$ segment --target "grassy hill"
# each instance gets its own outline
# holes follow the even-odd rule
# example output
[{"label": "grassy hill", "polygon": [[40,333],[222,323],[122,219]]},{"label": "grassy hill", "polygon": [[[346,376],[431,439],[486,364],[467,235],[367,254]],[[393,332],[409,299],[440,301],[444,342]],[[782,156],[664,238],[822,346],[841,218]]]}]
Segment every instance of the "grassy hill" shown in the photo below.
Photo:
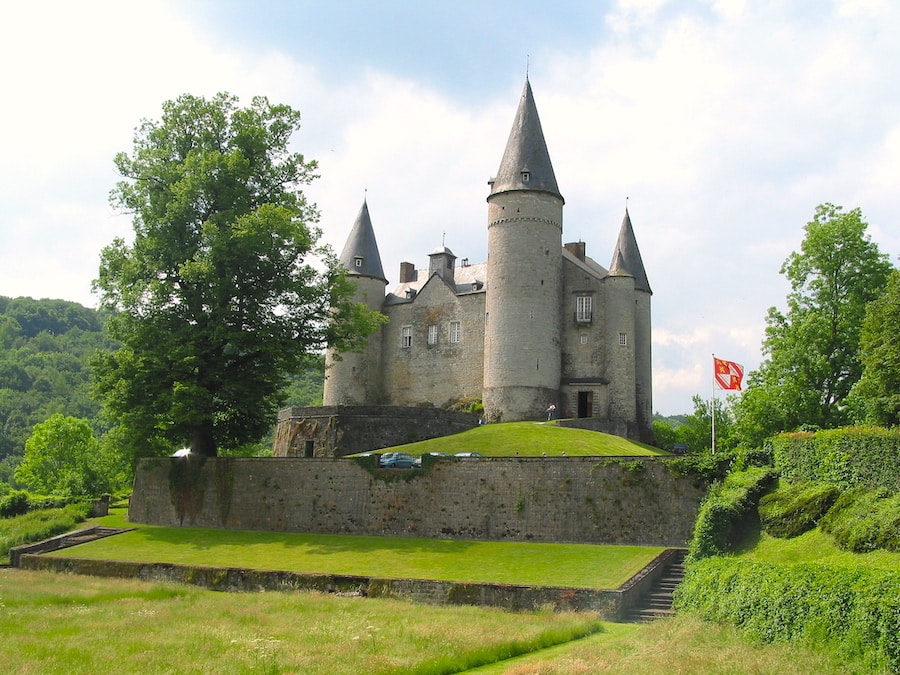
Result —
[{"label": "grassy hill", "polygon": [[563,427],[554,422],[539,422],[527,421],[521,422],[483,425],[458,434],[397,446],[390,450],[403,451],[416,456],[431,452],[443,452],[451,455],[461,452],[477,452],[486,457],[533,456],[599,456],[643,456],[666,455],[670,454],[645,444],[604,433]]}]

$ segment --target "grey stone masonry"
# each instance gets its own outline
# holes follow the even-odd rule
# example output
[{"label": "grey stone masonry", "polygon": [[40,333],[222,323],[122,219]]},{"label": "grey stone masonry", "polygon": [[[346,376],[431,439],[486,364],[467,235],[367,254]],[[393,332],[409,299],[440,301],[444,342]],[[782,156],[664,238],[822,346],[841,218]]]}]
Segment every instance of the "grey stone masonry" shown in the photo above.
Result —
[{"label": "grey stone masonry", "polygon": [[565,458],[426,458],[421,469],[379,469],[375,456],[358,459],[229,458],[205,459],[201,457],[145,459],[138,465],[129,513],[131,522],[173,526],[438,538],[674,546],[686,546],[706,487],[694,479],[673,474],[662,459],[577,457]]}]

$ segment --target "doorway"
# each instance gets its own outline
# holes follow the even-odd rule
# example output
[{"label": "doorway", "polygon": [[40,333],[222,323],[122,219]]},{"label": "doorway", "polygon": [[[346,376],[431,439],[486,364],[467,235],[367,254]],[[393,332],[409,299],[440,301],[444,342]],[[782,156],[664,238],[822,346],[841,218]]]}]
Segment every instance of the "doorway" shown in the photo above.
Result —
[{"label": "doorway", "polygon": [[580,418],[593,417],[593,391],[579,391],[578,394],[577,417]]}]

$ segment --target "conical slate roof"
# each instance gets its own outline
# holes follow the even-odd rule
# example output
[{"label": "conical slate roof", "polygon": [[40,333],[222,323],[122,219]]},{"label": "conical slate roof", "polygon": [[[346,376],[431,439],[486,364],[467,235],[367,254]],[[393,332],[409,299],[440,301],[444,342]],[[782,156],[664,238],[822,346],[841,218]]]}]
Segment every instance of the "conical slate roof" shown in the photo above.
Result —
[{"label": "conical slate roof", "polygon": [[562,198],[558,188],[529,81],[526,79],[524,90],[497,175],[492,181],[491,195],[512,190],[532,190],[548,192]]},{"label": "conical slate roof", "polygon": [[635,289],[652,293],[633,230],[627,207],[612,260],[609,271],[613,275],[625,273],[635,278]]},{"label": "conical slate roof", "polygon": [[368,276],[386,281],[378,248],[366,201],[364,201],[343,249],[339,259],[351,275]]}]

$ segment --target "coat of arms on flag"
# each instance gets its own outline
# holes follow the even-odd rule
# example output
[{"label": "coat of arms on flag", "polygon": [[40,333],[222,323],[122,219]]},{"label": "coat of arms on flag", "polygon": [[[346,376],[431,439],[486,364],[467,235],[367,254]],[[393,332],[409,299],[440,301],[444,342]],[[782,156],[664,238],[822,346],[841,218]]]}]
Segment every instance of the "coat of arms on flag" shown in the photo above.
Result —
[{"label": "coat of arms on flag", "polygon": [[741,390],[741,385],[744,373],[743,367],[735,362],[714,358],[714,380],[718,388],[725,390]]}]

